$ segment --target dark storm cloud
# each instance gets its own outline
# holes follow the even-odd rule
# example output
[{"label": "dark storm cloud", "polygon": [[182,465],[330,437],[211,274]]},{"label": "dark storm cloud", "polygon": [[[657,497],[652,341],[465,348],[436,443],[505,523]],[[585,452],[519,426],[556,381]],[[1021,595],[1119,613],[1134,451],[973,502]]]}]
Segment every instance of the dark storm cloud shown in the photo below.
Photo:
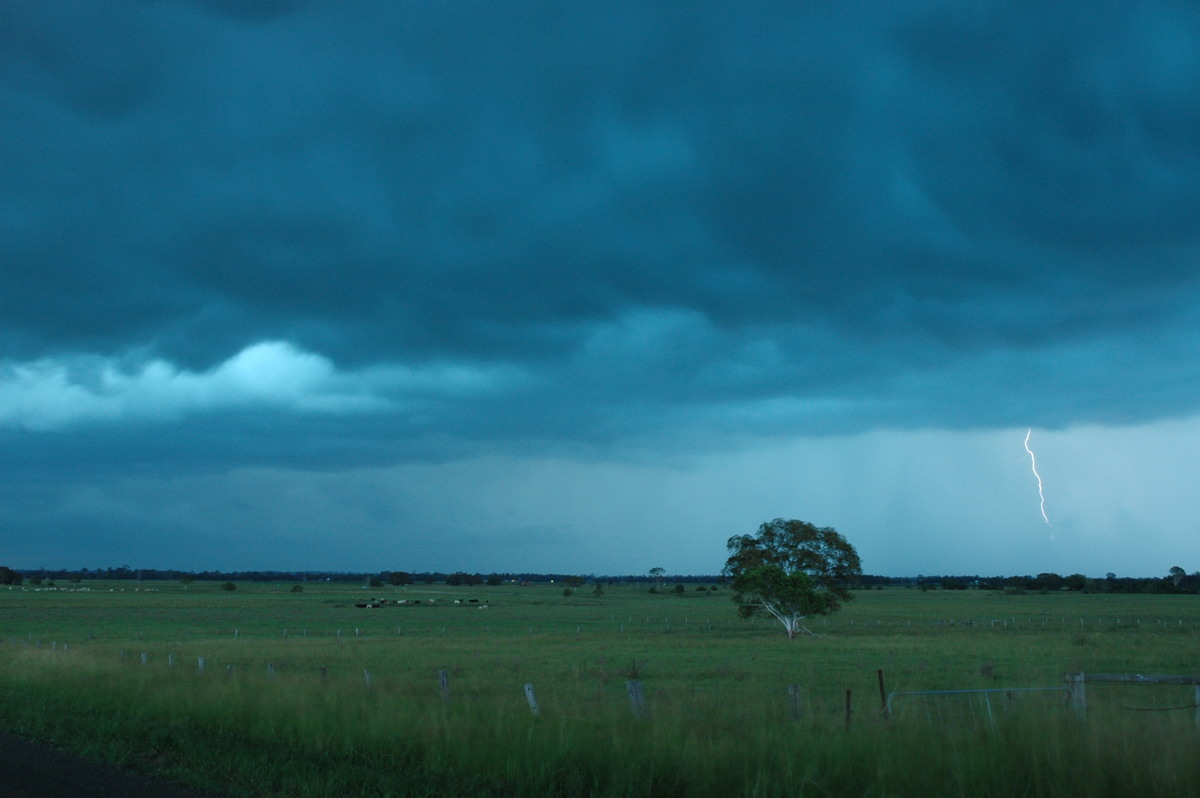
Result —
[{"label": "dark storm cloud", "polygon": [[[209,2],[7,3],[0,12],[0,320],[2,424],[42,430],[39,447],[81,422],[114,436],[126,420],[190,420],[177,456],[261,460],[376,459],[383,440],[405,440],[392,454],[426,453],[465,440],[579,441],[599,445],[649,433],[833,432],[871,427],[1127,421],[1196,411],[1200,174],[1200,14],[1191,4],[909,4],[852,11],[835,4],[746,3],[733,11],[671,3],[611,3],[591,9],[552,3],[342,4]],[[229,374],[231,361],[264,342],[288,342],[269,359],[307,375],[284,400]],[[146,458],[163,457],[170,438],[153,441]],[[228,390],[194,399],[213,380]]]}]

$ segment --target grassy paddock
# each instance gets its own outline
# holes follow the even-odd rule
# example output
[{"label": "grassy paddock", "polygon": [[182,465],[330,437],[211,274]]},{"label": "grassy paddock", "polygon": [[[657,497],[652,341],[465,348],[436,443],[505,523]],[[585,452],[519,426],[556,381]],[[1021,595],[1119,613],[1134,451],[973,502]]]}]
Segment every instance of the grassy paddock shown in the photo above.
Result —
[{"label": "grassy paddock", "polygon": [[[612,586],[597,598],[585,587],[568,598],[554,585],[451,588],[441,585],[364,589],[330,584],[242,584],[232,593],[207,583],[86,583],[87,591],[0,590],[0,713],[4,726],[105,759],[236,795],[302,796],[503,794],[508,795],[1178,795],[1200,781],[1194,713],[1186,687],[1089,687],[1089,721],[1062,710],[1059,694],[1022,702],[990,723],[975,709],[912,698],[891,722],[881,716],[877,670],[883,670],[888,689],[905,691],[1059,686],[1065,671],[1197,674],[1200,607],[1192,596],[1008,595],[980,592],[865,591],[842,613],[812,624],[820,638],[788,641],[779,626],[737,621],[727,591],[650,594],[644,587]],[[642,682],[648,718],[635,720],[625,689],[629,678]],[[358,609],[354,604],[374,595],[422,601],[415,606]],[[541,715],[533,717],[522,692],[526,682],[534,687]],[[449,674],[449,699],[443,700],[438,679],[441,669]],[[801,703],[793,706],[786,689],[801,686]]]}]

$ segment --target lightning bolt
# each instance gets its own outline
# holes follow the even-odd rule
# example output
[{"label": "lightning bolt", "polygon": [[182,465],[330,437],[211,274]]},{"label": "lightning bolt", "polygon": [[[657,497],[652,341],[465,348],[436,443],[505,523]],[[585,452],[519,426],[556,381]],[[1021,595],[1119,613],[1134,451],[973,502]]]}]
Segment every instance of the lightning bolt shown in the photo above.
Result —
[{"label": "lightning bolt", "polygon": [[1034,475],[1037,481],[1041,513],[1046,524],[1052,528],[1052,525],[1049,520],[1045,510],[1045,503],[1043,487],[1043,483],[1036,465],[1036,458],[1033,451],[1028,444],[1033,430],[1029,427],[1024,443],[1025,448],[1030,456],[1032,469]]}]

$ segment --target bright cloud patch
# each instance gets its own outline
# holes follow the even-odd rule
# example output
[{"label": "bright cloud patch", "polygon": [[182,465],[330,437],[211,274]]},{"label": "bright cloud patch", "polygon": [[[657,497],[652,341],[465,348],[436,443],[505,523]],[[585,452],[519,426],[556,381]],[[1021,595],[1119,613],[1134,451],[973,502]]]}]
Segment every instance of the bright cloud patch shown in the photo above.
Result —
[{"label": "bright cloud patch", "polygon": [[187,416],[234,409],[265,409],[303,414],[357,414],[399,409],[416,398],[453,397],[486,391],[498,375],[464,366],[409,367],[401,366],[373,367],[355,371],[339,371],[327,357],[300,350],[285,342],[272,341],[252,345],[208,371],[186,371],[164,360],[152,360],[132,367],[107,358],[44,359],[31,362],[0,365],[0,426],[39,430],[55,430],[92,422],[172,420]]}]

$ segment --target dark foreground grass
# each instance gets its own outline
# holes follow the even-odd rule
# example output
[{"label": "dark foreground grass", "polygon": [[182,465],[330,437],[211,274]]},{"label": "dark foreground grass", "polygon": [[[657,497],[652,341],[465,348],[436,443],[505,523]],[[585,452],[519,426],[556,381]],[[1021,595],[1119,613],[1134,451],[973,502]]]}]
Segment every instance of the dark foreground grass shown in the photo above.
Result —
[{"label": "dark foreground grass", "polygon": [[[769,626],[730,625],[727,600],[656,596],[615,588],[598,600],[566,603],[554,589],[489,594],[491,609],[356,610],[353,592],[331,588],[292,595],[282,585],[277,592],[199,593],[0,595],[0,722],[6,729],[121,765],[235,796],[840,796],[1175,796],[1191,793],[1200,779],[1194,712],[1166,710],[1192,700],[1178,688],[1107,696],[1100,689],[1086,723],[1065,709],[1061,698],[1025,702],[990,725],[977,712],[961,717],[906,712],[889,721],[880,714],[875,672],[883,668],[892,688],[910,690],[1053,686],[1065,670],[1187,673],[1196,661],[1196,616],[1189,597],[1029,597],[871,592],[823,626],[821,639],[789,641]],[[649,718],[634,719],[624,690],[629,677],[644,684]],[[784,689],[795,682],[804,686],[803,710],[794,718]],[[542,714],[533,718],[520,688],[535,684]],[[443,701],[434,678],[440,668],[450,674],[450,700]],[[1163,707],[1161,712],[1123,712],[1121,704]],[[856,696],[848,724],[843,708],[846,689]],[[195,665],[200,654],[209,662],[204,674]]]},{"label": "dark foreground grass", "polygon": [[90,757],[236,796],[683,796],[687,795],[780,796],[1175,796],[1189,794],[1200,779],[1195,740],[1166,731],[1078,723],[1065,715],[1010,719],[988,733],[911,724],[902,728],[879,721],[863,722],[849,730],[805,724],[787,730],[725,729],[718,734],[690,734],[671,721],[620,725],[608,728],[527,720],[517,724],[481,724],[432,740],[398,730],[386,739],[316,739],[288,726],[247,728],[210,719],[173,719],[90,698],[83,703],[60,692],[29,689],[0,691],[0,704],[7,726],[27,736],[56,742]]}]

